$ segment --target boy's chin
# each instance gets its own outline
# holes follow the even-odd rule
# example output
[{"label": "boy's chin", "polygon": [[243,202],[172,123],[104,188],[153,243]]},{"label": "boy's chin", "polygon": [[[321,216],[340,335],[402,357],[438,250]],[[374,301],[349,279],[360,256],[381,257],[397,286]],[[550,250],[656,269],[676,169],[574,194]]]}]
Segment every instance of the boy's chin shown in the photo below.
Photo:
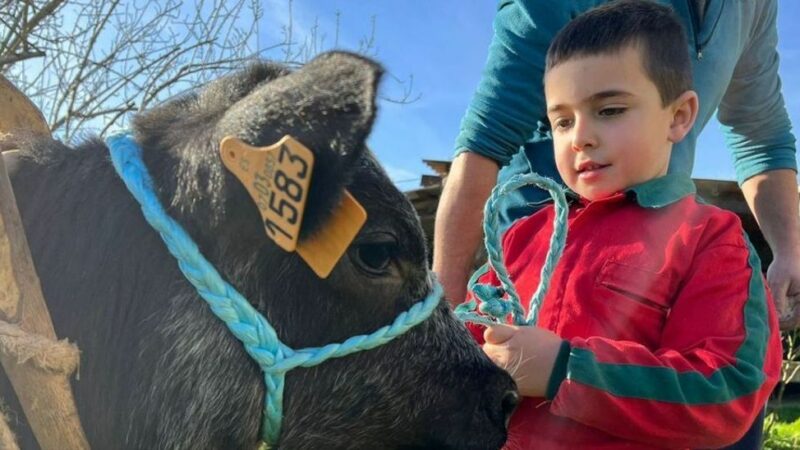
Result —
[{"label": "boy's chin", "polygon": [[595,201],[602,200],[609,197],[613,196],[616,192],[612,193],[605,193],[597,195],[593,195],[581,196],[587,200],[591,201]]},{"label": "boy's chin", "polygon": [[612,196],[621,191],[619,190],[591,189],[576,187],[571,189],[582,198],[589,201],[595,201],[604,199]]}]

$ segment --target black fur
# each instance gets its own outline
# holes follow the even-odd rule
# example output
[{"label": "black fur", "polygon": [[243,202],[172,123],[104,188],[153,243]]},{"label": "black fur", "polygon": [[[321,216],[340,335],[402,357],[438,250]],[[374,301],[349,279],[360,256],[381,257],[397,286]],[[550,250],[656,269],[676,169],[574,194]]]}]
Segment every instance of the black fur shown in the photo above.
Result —
[{"label": "black fur", "polygon": [[[284,343],[296,348],[334,343],[382,327],[430,291],[423,236],[414,209],[389,180],[364,144],[375,117],[375,93],[382,69],[370,61],[342,52],[322,55],[294,74],[274,65],[260,63],[137,117],[133,127],[163,203],[196,241],[207,259],[272,323]],[[156,232],[145,223],[139,208],[112,169],[104,143],[93,139],[72,150],[52,140],[18,139],[21,151],[8,166],[36,267],[59,336],[77,342],[82,352],[79,379],[72,382],[84,428],[94,449],[252,448],[258,438],[264,394],[262,375],[221,321],[217,320],[181,274]],[[431,319],[386,346],[287,374],[281,449],[349,448],[498,448],[506,438],[501,397],[514,387],[511,379],[488,361],[442,303]],[[316,164],[301,236],[307,236],[322,226],[346,187],[368,209],[369,221],[327,280],[318,279],[298,256],[284,252],[268,240],[254,203],[218,160],[218,143],[223,136],[234,135],[260,147],[290,133],[315,152]],[[393,263],[383,276],[370,275],[359,267],[359,246],[394,238]],[[2,388],[24,448],[36,448],[5,379]]]}]

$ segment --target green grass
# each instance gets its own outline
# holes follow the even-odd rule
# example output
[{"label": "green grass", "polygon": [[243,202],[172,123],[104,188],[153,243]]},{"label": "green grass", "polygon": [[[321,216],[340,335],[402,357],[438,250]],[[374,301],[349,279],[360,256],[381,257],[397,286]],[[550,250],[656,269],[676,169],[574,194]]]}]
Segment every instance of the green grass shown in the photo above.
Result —
[{"label": "green grass", "polygon": [[792,450],[800,448],[800,404],[794,403],[793,404],[783,405],[778,409],[771,408],[765,421],[763,449],[768,450]]}]

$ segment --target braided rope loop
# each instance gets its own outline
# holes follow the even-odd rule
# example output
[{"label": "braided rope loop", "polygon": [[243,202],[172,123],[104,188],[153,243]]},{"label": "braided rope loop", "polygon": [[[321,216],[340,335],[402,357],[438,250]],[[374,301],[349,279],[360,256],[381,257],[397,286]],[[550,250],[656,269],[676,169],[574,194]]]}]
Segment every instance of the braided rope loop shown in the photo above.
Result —
[{"label": "braided rope loop", "polygon": [[409,310],[398,315],[392,324],[383,327],[369,334],[352,337],[343,342],[296,350],[290,348],[280,341],[275,330],[263,316],[232,286],[226,282],[200,252],[197,246],[181,226],[166,213],[153,188],[153,183],[141,158],[141,150],[127,132],[109,137],[107,141],[113,166],[133,196],[141,206],[145,219],[161,236],[171,254],[175,257],[182,272],[209,306],[212,312],[227,325],[232,334],[242,342],[247,353],[259,366],[264,374],[265,396],[262,424],[262,438],[269,447],[278,442],[281,428],[285,373],[297,367],[312,367],[332,358],[342,357],[359,351],[371,349],[387,343],[428,318],[439,305],[442,297],[442,288],[436,280],[431,280],[432,288],[426,298],[414,304]]},{"label": "braided rope loop", "polygon": [[[484,215],[484,238],[489,260],[488,264],[495,272],[503,288],[478,283],[478,279],[487,271],[486,265],[474,273],[469,282],[468,287],[481,302],[480,308],[476,308],[476,302],[469,302],[458,306],[455,311],[460,320],[490,325],[505,322],[508,315],[512,316],[514,324],[520,326],[535,325],[538,319],[538,311],[549,286],[553,271],[563,252],[566,241],[568,208],[563,188],[552,179],[534,173],[515,175],[505,183],[494,188],[485,206]],[[527,185],[534,185],[549,192],[555,203],[555,213],[553,221],[553,232],[544,264],[541,270],[539,284],[529,303],[528,313],[526,317],[518,294],[503,261],[503,254],[499,230],[499,213],[497,206],[500,199],[513,191]],[[475,313],[476,309],[482,314]]]}]

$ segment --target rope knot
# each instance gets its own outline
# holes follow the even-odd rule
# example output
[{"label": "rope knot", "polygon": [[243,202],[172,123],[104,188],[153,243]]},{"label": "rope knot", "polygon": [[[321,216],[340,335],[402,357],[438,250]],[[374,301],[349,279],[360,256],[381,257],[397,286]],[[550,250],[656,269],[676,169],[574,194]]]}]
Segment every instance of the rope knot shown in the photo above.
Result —
[{"label": "rope knot", "polygon": [[511,302],[499,299],[494,299],[487,302],[480,303],[479,311],[484,314],[502,320],[510,314],[512,313],[513,309]]},{"label": "rope knot", "polygon": [[[472,287],[473,295],[481,301],[478,310],[485,315],[503,320],[507,316],[512,313],[513,309],[511,302],[504,300],[505,292],[503,288],[486,284],[476,284]],[[475,309],[473,305],[472,310]]]},{"label": "rope knot", "polygon": [[504,289],[501,287],[485,284],[475,284],[472,288],[474,296],[478,298],[482,303],[481,308],[483,304],[484,304],[499,300],[500,300],[504,297],[505,293]]}]

